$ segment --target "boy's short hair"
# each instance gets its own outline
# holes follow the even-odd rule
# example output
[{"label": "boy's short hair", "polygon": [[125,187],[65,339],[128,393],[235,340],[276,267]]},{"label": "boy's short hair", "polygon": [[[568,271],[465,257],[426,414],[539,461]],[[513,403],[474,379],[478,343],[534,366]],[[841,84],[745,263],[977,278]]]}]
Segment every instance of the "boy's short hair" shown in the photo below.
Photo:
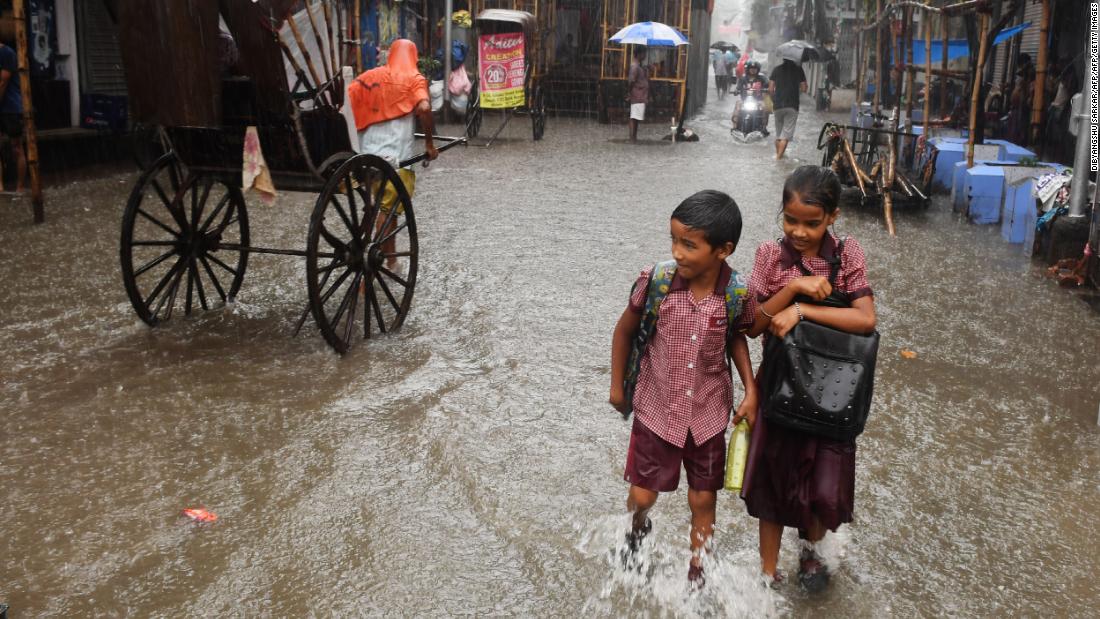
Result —
[{"label": "boy's short hair", "polygon": [[739,208],[733,198],[724,192],[713,190],[702,190],[690,196],[679,204],[670,217],[677,220],[689,228],[701,230],[705,239],[711,246],[717,248],[730,241],[736,247],[740,238],[742,227],[742,218]]}]

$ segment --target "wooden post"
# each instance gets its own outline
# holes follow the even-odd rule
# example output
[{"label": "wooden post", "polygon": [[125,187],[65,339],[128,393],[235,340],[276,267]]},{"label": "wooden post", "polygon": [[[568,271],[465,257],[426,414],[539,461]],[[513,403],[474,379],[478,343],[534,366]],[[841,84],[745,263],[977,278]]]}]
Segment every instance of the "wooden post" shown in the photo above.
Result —
[{"label": "wooden post", "polygon": [[923,26],[925,38],[925,92],[922,119],[923,133],[926,142],[932,137],[930,132],[931,108],[930,109],[932,76],[931,69],[931,45],[932,23],[932,13],[926,12],[923,16]]},{"label": "wooden post", "polygon": [[1036,145],[1040,143],[1043,111],[1045,106],[1045,90],[1048,59],[1048,36],[1051,12],[1051,0],[1042,0],[1042,15],[1040,27],[1038,58],[1033,95],[1033,104],[1031,118],[1030,145]]},{"label": "wooden post", "polygon": [[39,173],[39,166],[33,104],[29,74],[28,49],[24,0],[13,0],[13,17],[15,24],[15,29],[19,79],[22,93],[24,129],[24,148],[29,177],[34,223],[44,223],[44,204]]},{"label": "wooden post", "polygon": [[985,64],[987,32],[989,27],[989,14],[983,10],[980,14],[980,41],[978,63],[976,67],[971,97],[969,120],[969,133],[967,151],[967,168],[973,168],[974,147],[976,136],[976,121],[979,110],[979,104],[981,84],[981,74]]},{"label": "wooden post", "polygon": [[[941,72],[940,86],[941,86],[939,107],[940,111],[940,117],[946,118],[952,111],[947,109],[948,105],[947,89],[948,83],[946,76],[948,64],[948,46],[949,42],[948,38],[949,34],[948,27],[948,16],[941,13],[941,34],[942,38],[941,59]],[[945,5],[950,0],[944,0]]]}]

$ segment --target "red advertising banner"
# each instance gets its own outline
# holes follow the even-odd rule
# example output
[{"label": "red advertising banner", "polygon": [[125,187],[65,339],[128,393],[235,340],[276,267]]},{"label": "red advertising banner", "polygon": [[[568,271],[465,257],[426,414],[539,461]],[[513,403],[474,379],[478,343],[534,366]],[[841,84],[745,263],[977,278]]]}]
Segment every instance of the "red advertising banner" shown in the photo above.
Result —
[{"label": "red advertising banner", "polygon": [[524,37],[522,33],[482,35],[479,40],[479,73],[480,107],[485,108],[511,108],[525,105],[524,81],[525,75],[525,48]]}]

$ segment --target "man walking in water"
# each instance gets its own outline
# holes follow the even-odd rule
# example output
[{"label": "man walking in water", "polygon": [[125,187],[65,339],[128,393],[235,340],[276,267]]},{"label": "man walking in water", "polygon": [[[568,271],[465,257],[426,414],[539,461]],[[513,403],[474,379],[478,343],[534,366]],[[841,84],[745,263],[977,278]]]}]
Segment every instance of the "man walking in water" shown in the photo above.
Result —
[{"label": "man walking in water", "polygon": [[[417,68],[417,48],[411,40],[397,39],[390,46],[387,64],[367,71],[359,75],[348,87],[348,98],[354,114],[360,142],[360,152],[379,156],[395,168],[410,197],[415,191],[416,174],[410,167],[401,167],[400,162],[415,157],[415,132],[417,119],[424,134],[425,148],[428,160],[433,160],[439,155],[432,138],[434,126],[427,81]],[[376,223],[381,234],[390,234],[397,226],[395,219],[389,215],[399,197],[394,184],[387,183],[384,187]],[[395,251],[395,240],[392,236],[381,244],[388,269],[394,269],[398,261]],[[399,215],[403,215],[403,206],[397,205]],[[388,220],[389,229],[381,230]]]},{"label": "man walking in water", "polygon": [[628,99],[630,106],[630,117],[629,121],[630,133],[629,139],[631,143],[637,143],[637,132],[639,123],[644,120],[646,104],[648,100],[648,73],[646,68],[641,64],[647,53],[645,47],[636,47],[633,54],[633,60],[630,67],[628,78]]},{"label": "man walking in water", "polygon": [[799,65],[788,59],[784,59],[783,63],[772,71],[770,78],[769,91],[773,98],[776,141],[776,159],[782,159],[789,141],[793,136],[798,116],[800,93],[807,91],[808,87],[805,74]]}]

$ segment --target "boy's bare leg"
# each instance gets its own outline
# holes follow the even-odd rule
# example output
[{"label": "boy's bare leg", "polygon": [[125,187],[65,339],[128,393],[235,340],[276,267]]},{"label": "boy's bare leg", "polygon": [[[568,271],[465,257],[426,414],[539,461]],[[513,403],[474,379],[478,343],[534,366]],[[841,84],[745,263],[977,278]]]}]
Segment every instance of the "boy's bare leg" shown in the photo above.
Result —
[{"label": "boy's bare leg", "polygon": [[637,138],[638,121],[634,119],[630,119],[629,122],[630,134],[629,138],[631,142],[636,142]]},{"label": "boy's bare leg", "polygon": [[688,489],[688,501],[692,516],[691,525],[691,545],[692,555],[691,564],[697,566],[701,565],[702,551],[713,535],[713,528],[715,520],[717,492]]},{"label": "boy's bare leg", "polygon": [[627,510],[633,513],[632,530],[636,532],[644,529],[646,524],[647,516],[648,511],[652,508],[658,498],[658,493],[635,485],[631,485],[627,501]]},{"label": "boy's bare leg", "polygon": [[776,141],[776,154],[777,159],[783,159],[785,151],[787,146],[788,140],[780,139]]},{"label": "boy's bare leg", "polygon": [[783,529],[783,525],[761,519],[759,523],[759,548],[762,570],[767,576],[775,577]]}]

